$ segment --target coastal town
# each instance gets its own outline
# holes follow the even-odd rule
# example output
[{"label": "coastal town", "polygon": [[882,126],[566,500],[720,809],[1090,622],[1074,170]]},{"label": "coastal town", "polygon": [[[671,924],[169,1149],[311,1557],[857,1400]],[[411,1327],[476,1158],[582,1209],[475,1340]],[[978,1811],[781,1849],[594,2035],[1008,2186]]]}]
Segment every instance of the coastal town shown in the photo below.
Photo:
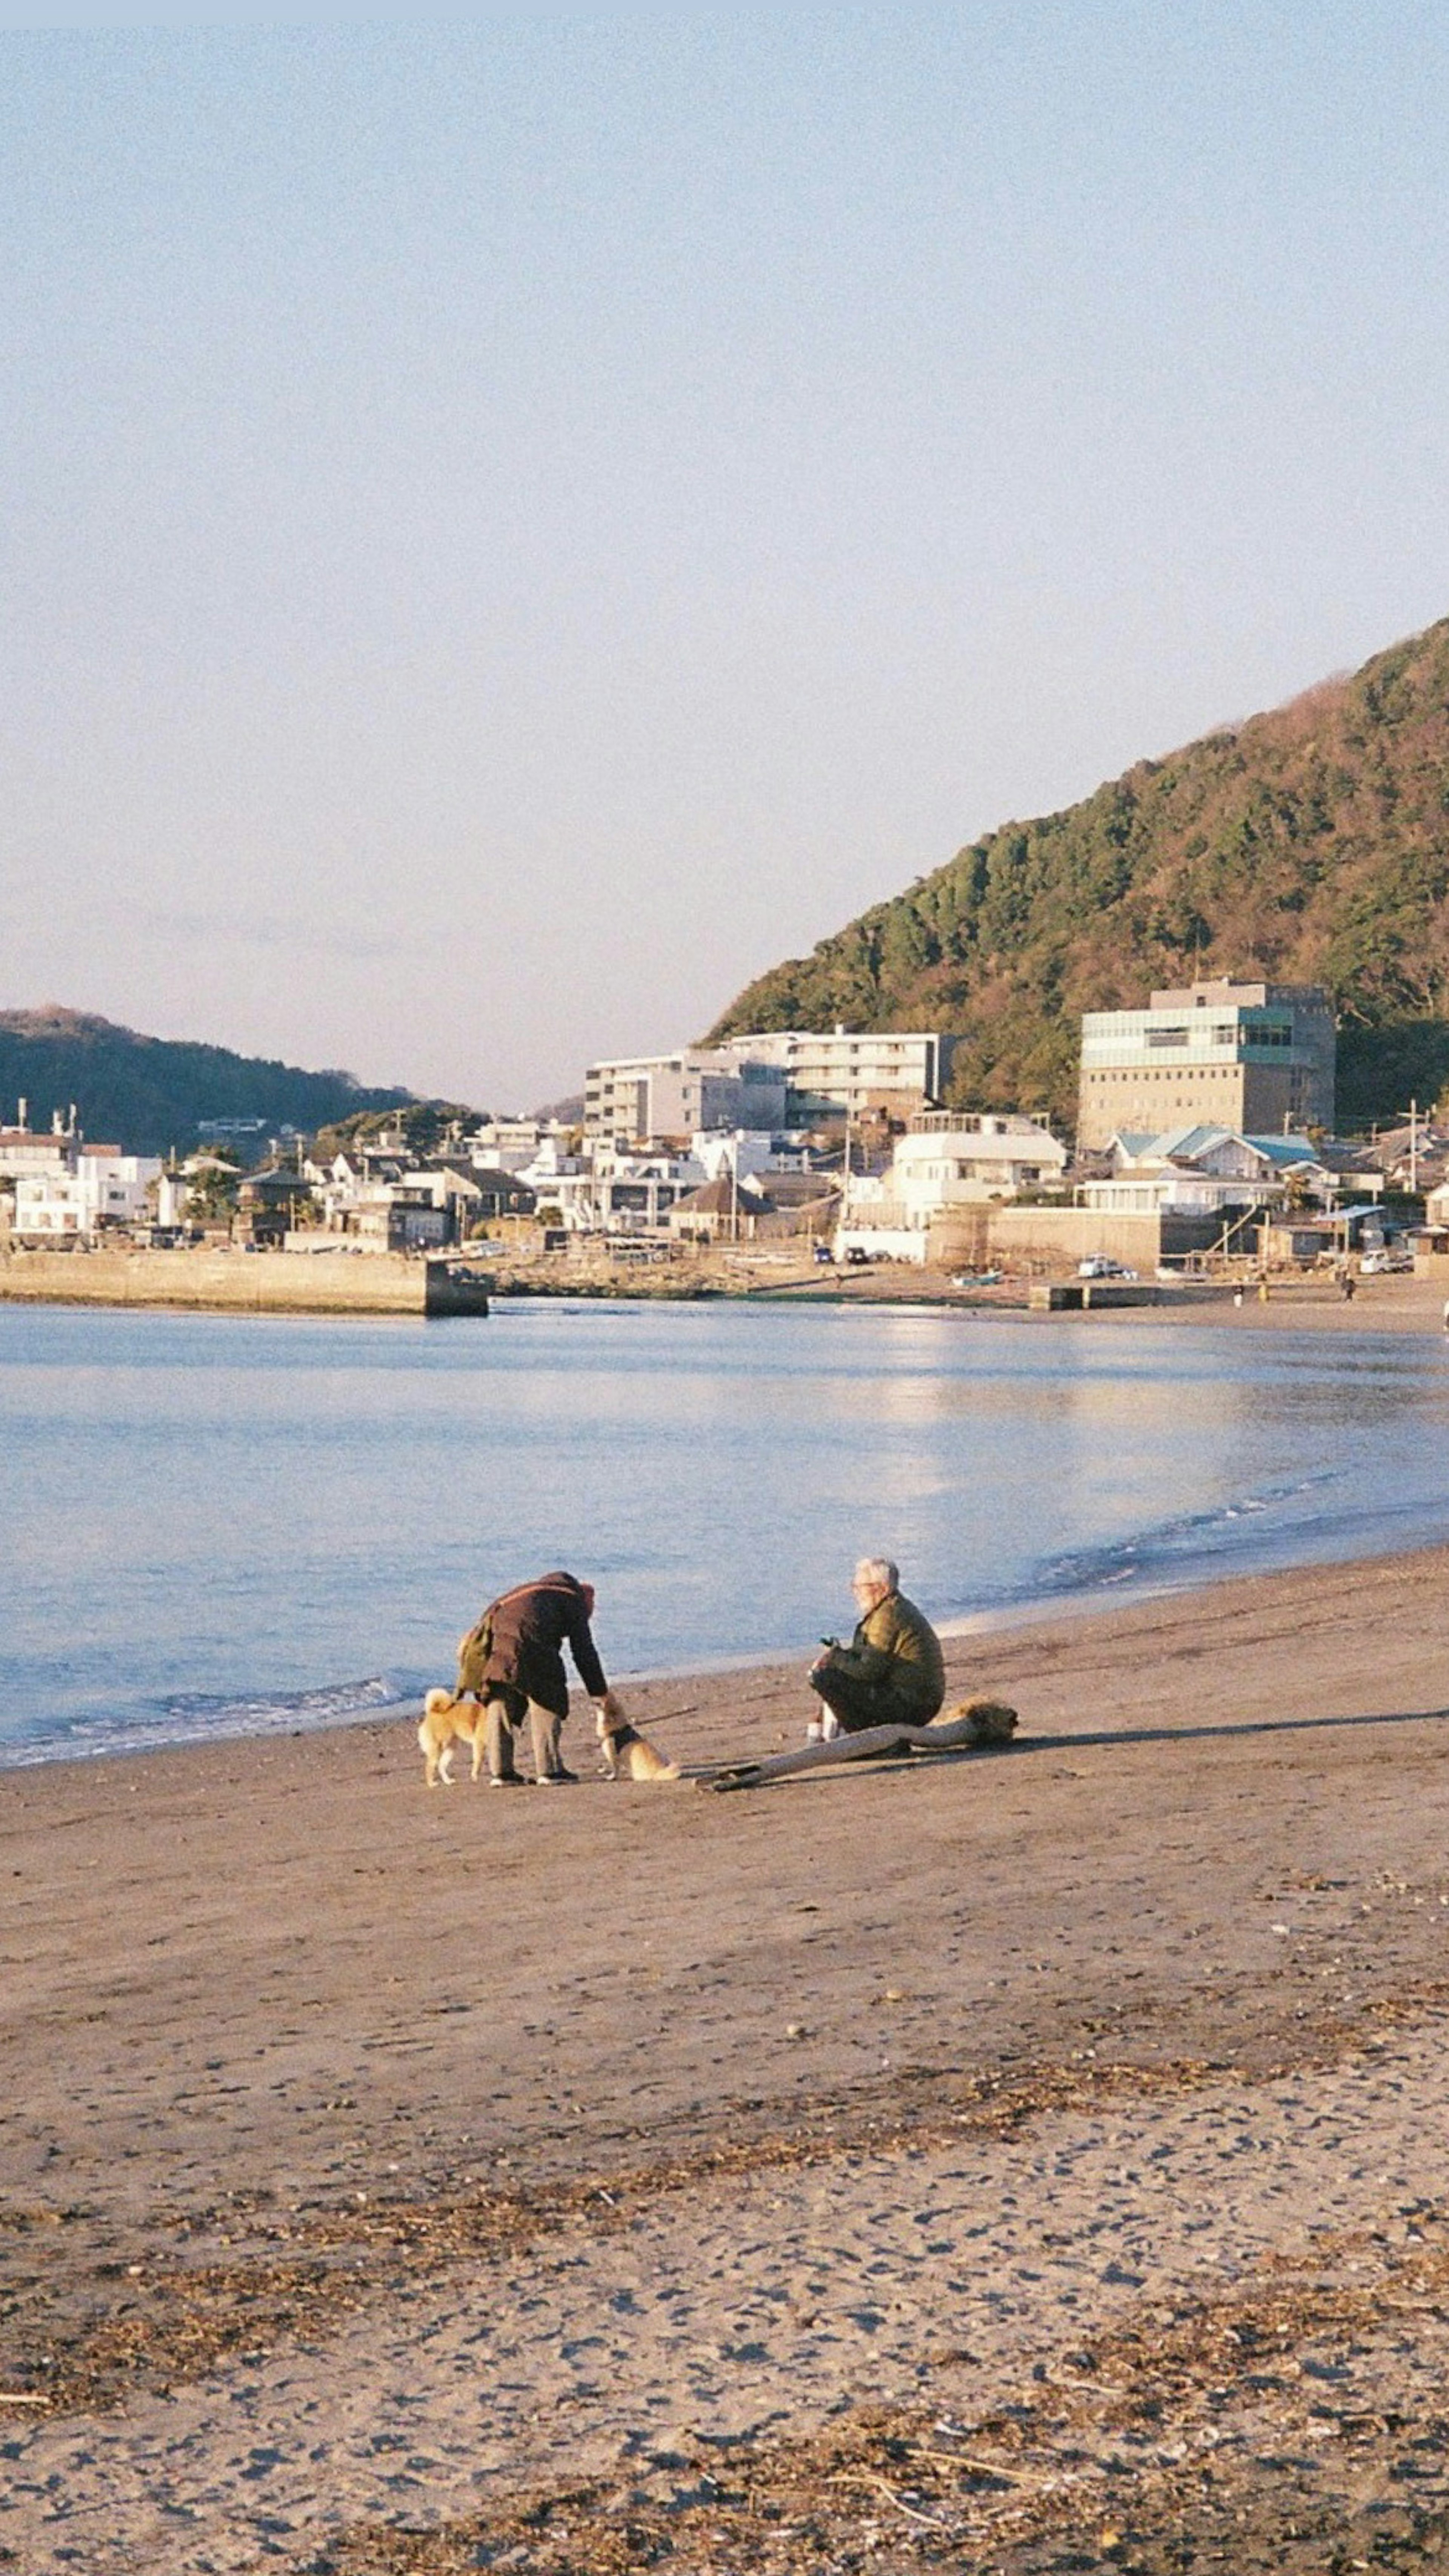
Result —
[{"label": "coastal town", "polygon": [[[1334,1012],[1322,988],[1220,978],[1151,993],[1139,1008],[1083,1015],[1077,1129],[1070,1143],[1029,1113],[949,1106],[954,1038],[942,1031],[766,1031],[588,1067],[580,1099],[558,1114],[456,1118],[428,1145],[404,1112],[358,1120],[347,1137],[268,1136],[260,1120],[214,1119],[187,1154],[149,1157],[91,1137],[75,1104],[0,1127],[0,1294],[37,1293],[47,1255],[128,1254],[154,1256],[148,1275],[162,1299],[195,1253],[384,1256],[510,1287],[825,1287],[824,1273],[885,1273],[903,1294],[930,1277],[959,1291],[1105,1304],[1196,1279],[1227,1284],[1327,1273],[1342,1285],[1390,1269],[1449,1277],[1449,1129],[1412,1101],[1396,1125],[1353,1139],[1336,1136]],[[56,1293],[84,1293],[74,1268],[59,1273]]]}]

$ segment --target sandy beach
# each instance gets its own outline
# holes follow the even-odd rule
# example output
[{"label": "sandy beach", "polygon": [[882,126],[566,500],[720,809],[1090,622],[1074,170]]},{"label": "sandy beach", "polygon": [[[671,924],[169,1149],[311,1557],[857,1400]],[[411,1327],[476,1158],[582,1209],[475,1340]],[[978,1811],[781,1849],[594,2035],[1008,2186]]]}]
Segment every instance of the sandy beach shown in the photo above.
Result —
[{"label": "sandy beach", "polygon": [[[585,1779],[565,1792],[425,1791],[411,1723],[12,1773],[0,1780],[4,2061],[0,2566],[147,2576],[272,2568],[349,2576],[521,2571],[974,2569],[1427,2567],[1448,2536],[1449,1695],[1444,1608],[1449,1549],[1426,1554],[1282,1576],[952,1643],[952,1694],[997,1690],[1021,1711],[1011,1751],[836,1769],[734,1794],[605,1784],[577,1716],[565,1741]],[[809,1708],[799,1668],[656,1683],[635,1696],[638,1719],[689,1769],[794,1744]]]}]

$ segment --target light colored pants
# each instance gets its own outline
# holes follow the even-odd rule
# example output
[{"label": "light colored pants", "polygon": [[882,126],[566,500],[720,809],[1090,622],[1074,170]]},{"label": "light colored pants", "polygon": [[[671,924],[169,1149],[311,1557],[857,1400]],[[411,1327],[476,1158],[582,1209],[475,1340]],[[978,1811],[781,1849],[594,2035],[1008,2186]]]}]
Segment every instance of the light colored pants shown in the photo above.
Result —
[{"label": "light colored pants", "polygon": [[505,1779],[515,1777],[515,1729],[522,1724],[525,1712],[530,1723],[535,1771],[538,1777],[555,1776],[562,1770],[560,1747],[562,1719],[511,1686],[495,1685],[485,1707],[485,1751],[490,1776]]}]

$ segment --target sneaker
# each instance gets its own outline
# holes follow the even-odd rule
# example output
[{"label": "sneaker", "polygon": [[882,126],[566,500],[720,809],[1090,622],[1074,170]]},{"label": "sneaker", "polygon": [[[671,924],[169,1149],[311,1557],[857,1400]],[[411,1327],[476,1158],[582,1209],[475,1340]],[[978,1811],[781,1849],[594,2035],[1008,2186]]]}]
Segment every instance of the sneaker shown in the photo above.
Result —
[{"label": "sneaker", "polygon": [[534,1785],[543,1786],[567,1784],[577,1785],[578,1775],[562,1767],[552,1773],[541,1773],[537,1775]]},{"label": "sneaker", "polygon": [[488,1784],[490,1788],[495,1787],[507,1787],[525,1784],[520,1774],[515,1773],[503,1775],[490,1775]]}]

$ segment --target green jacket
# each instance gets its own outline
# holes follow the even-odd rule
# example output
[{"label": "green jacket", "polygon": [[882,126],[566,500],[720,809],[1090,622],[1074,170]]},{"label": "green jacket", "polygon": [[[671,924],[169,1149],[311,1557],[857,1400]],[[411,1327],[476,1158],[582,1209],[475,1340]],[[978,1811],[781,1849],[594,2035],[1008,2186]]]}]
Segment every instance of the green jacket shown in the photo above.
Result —
[{"label": "green jacket", "polygon": [[878,1687],[892,1704],[892,1712],[924,1721],[936,1716],[945,1696],[944,1662],[940,1641],[921,1611],[898,1592],[887,1595],[856,1628],[850,1647],[833,1647],[825,1659],[831,1667]]}]

